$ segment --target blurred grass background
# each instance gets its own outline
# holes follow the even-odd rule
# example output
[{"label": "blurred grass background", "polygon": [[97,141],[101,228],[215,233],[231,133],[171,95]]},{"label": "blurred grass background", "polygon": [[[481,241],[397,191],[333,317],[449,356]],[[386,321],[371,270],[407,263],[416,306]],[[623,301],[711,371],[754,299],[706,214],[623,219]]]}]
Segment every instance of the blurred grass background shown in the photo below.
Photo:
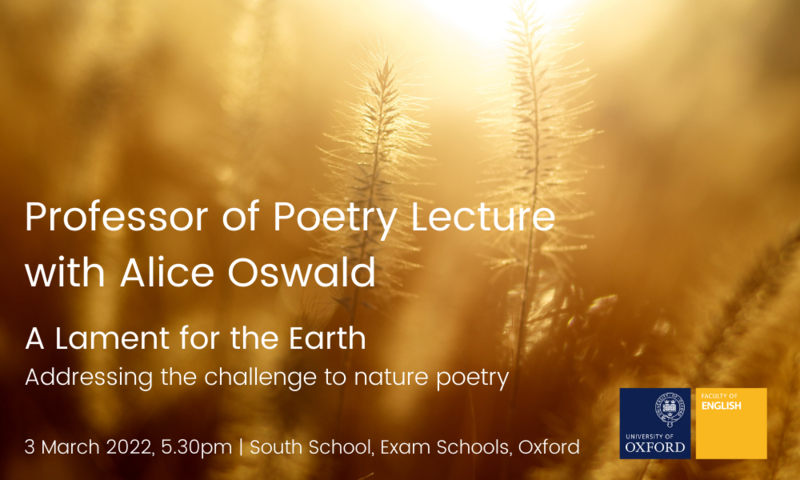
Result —
[{"label": "blurred grass background", "polygon": [[[317,238],[297,230],[229,233],[210,226],[204,233],[118,233],[24,232],[25,201],[85,209],[94,198],[116,207],[210,208],[209,220],[259,197],[263,209],[279,200],[309,207],[317,192],[329,189],[318,146],[328,148],[339,102],[354,98],[352,60],[363,55],[363,45],[378,39],[402,50],[424,81],[419,93],[428,99],[429,145],[422,154],[437,159],[418,175],[426,182],[413,192],[449,209],[479,204],[485,159],[492,155],[478,120],[485,101],[478,91],[492,79],[485,66],[496,56],[497,27],[460,23],[431,3],[404,1],[99,1],[5,0],[0,3],[0,252],[0,374],[3,398],[2,473],[3,478],[353,478],[497,478],[498,457],[436,456],[347,458],[158,456],[151,458],[23,455],[23,439],[196,438],[206,441],[258,438],[267,441],[322,439],[331,436],[336,392],[319,386],[294,393],[271,389],[158,388],[146,393],[134,388],[24,388],[29,368],[132,369],[248,367],[321,370],[341,364],[338,352],[249,351],[56,352],[23,350],[31,327],[38,326],[51,346],[55,328],[128,330],[191,327],[229,331],[233,325],[282,332],[292,325],[337,327],[346,321],[322,291],[226,287],[225,268],[234,258],[247,257],[259,263],[305,262]],[[530,359],[514,438],[581,438],[581,458],[512,458],[512,478],[790,478],[797,467],[796,367],[798,304],[797,260],[790,254],[783,258],[790,272],[746,320],[748,327],[725,337],[736,353],[722,352],[708,386],[770,387],[770,459],[766,462],[678,462],[652,466],[616,460],[616,388],[689,384],[707,335],[767,247],[777,247],[800,217],[800,8],[793,1],[586,0],[569,3],[562,13],[584,12],[571,38],[584,44],[574,53],[596,76],[586,97],[597,105],[581,122],[604,132],[579,149],[593,168],[582,186],[594,215],[575,228],[593,236],[586,251],[575,254],[573,266],[587,300],[617,294],[613,308],[589,311]],[[419,233],[412,261],[424,266],[403,279],[411,298],[395,300],[362,322],[369,349],[356,352],[354,368],[364,370],[505,370],[502,331],[506,278],[492,278],[482,258],[484,239],[479,233]],[[506,398],[492,390],[385,388],[353,389],[342,439],[382,438],[406,441],[473,438],[486,443],[501,435]],[[211,289],[46,289],[28,287],[22,265],[88,255],[104,264],[107,278],[121,274],[128,258],[162,254],[171,262],[212,264],[217,278]]]}]

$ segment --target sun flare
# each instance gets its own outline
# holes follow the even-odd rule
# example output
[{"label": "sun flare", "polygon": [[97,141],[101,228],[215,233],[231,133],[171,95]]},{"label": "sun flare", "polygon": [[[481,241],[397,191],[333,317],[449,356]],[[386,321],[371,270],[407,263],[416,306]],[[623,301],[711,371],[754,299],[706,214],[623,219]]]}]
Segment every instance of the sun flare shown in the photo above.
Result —
[{"label": "sun flare", "polygon": [[[499,41],[505,38],[506,28],[511,17],[511,0],[416,0],[432,11],[443,20],[465,30],[472,36],[485,41]],[[540,0],[535,3],[539,12],[549,17],[554,17],[576,13],[576,6],[583,0]]]}]

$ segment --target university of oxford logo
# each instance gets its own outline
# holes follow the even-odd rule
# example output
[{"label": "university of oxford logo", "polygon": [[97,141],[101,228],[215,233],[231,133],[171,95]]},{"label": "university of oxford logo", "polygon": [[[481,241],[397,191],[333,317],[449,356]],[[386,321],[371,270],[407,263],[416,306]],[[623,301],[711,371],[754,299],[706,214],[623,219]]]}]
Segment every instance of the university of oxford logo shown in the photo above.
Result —
[{"label": "university of oxford logo", "polygon": [[660,419],[667,424],[667,427],[672,428],[674,423],[681,419],[685,411],[685,405],[682,397],[677,394],[672,392],[668,392],[660,396],[657,400],[655,406],[655,412]]}]

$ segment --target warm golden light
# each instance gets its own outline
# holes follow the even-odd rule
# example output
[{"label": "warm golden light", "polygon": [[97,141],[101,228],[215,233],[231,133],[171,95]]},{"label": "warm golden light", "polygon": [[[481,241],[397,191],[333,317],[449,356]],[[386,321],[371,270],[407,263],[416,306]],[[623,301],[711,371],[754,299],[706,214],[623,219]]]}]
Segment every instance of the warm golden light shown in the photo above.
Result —
[{"label": "warm golden light", "polygon": [[[508,22],[511,18],[511,1],[485,0],[417,0],[423,5],[433,11],[443,20],[453,24],[465,30],[472,36],[485,41],[499,41],[504,38]],[[547,0],[537,2],[537,8],[540,13],[548,17],[554,17],[576,13],[578,4],[583,4],[586,0]]]},{"label": "warm golden light", "polygon": [[0,426],[0,480],[62,479],[513,480],[800,479],[800,35],[796,0],[439,0],[0,0]]}]

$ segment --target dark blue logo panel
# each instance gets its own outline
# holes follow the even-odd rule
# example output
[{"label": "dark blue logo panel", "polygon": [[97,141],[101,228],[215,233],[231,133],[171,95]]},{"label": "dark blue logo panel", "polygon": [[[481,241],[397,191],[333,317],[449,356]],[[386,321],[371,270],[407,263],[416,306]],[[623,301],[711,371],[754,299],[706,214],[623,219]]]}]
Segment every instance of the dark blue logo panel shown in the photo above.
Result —
[{"label": "dark blue logo panel", "polygon": [[691,459],[691,389],[685,388],[672,389],[668,388],[620,388],[620,459]]}]

